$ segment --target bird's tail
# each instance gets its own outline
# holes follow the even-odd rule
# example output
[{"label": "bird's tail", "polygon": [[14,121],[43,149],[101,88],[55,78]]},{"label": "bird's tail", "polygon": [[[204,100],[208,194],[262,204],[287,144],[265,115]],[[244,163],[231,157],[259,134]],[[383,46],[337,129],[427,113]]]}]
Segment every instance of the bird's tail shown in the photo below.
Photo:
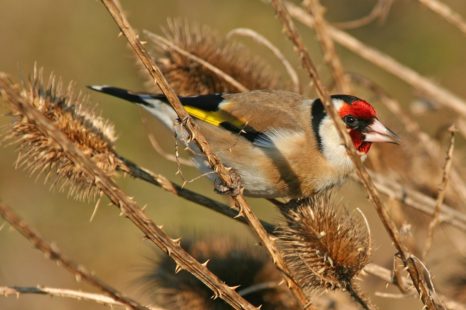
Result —
[{"label": "bird's tail", "polygon": [[110,95],[124,100],[138,104],[148,107],[153,107],[153,101],[157,100],[165,103],[168,101],[164,95],[160,94],[137,93],[129,91],[129,90],[112,86],[102,85],[91,85],[87,88],[89,88],[95,91]]},{"label": "bird's tail", "polygon": [[92,85],[87,87],[95,91],[113,96],[139,105],[147,110],[154,116],[170,129],[174,131],[174,125],[177,117],[175,113],[168,103],[167,97],[161,94],[138,93],[129,91],[129,90],[112,86],[102,85]]}]

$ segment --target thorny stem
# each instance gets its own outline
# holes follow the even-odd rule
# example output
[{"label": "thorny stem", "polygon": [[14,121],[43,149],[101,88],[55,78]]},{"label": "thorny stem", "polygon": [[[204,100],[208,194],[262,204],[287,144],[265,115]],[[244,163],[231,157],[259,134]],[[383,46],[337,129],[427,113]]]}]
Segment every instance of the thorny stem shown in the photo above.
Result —
[{"label": "thorny stem", "polygon": [[284,27],[285,32],[296,48],[301,60],[302,65],[309,75],[317,93],[324,104],[327,113],[332,119],[351,159],[362,182],[386,230],[393,242],[404,264],[408,269],[410,275],[424,305],[429,309],[444,309],[444,306],[438,303],[434,299],[434,291],[430,289],[422,278],[416,264],[415,264],[408,258],[412,257],[402,243],[396,226],[391,219],[381,200],[379,195],[367,171],[363,165],[337,112],[331,103],[329,94],[323,85],[307,50],[304,45],[300,36],[296,29],[286,8],[281,0],[272,0],[271,3],[277,15]]},{"label": "thorny stem", "polygon": [[115,300],[127,306],[132,309],[144,310],[148,310],[150,309],[123,295],[115,289],[104,282],[89,272],[83,267],[63,256],[57,247],[49,243],[36,233],[9,207],[0,203],[0,215],[13,227],[37,248],[37,249],[45,254],[47,258],[58,263],[74,275],[77,279],[81,279],[93,286],[104,292]]},{"label": "thorny stem", "polygon": [[[400,291],[403,295],[410,296],[416,296],[416,290],[410,285],[405,288],[400,285],[400,282],[405,283],[412,283],[406,278],[402,277],[397,279],[398,278],[393,277],[391,271],[384,267],[371,263],[370,263],[364,267],[364,272],[380,279],[387,283],[395,285]],[[466,310],[466,306],[462,305],[455,301],[449,299],[445,296],[439,295],[442,301],[447,305],[447,309],[456,310]]]},{"label": "thorny stem", "polygon": [[[395,181],[388,178],[372,172],[369,172],[377,189],[382,193],[390,197],[399,201],[405,205],[422,212],[433,217],[436,201],[430,197],[422,193],[404,186]],[[446,223],[462,231],[463,233],[466,232],[466,215],[445,204],[441,204],[441,215],[439,219],[441,223]]]},{"label": "thorny stem", "polygon": [[315,21],[315,31],[316,33],[324,54],[324,59],[330,68],[330,70],[338,90],[344,93],[349,93],[351,90],[349,79],[344,70],[340,59],[337,54],[333,40],[328,34],[327,23],[324,16],[324,9],[318,0],[303,0],[303,5],[313,14]]},{"label": "thorny stem", "polygon": [[172,239],[159,227],[150,219],[144,213],[139,206],[120,189],[110,177],[109,177],[52,123],[43,115],[38,111],[28,104],[23,102],[19,99],[20,95],[6,88],[8,99],[14,101],[16,106],[23,116],[28,118],[32,122],[46,135],[54,140],[63,150],[66,155],[75,165],[79,165],[88,175],[94,179],[95,186],[108,197],[113,204],[121,210],[121,213],[134,223],[143,233],[145,237],[156,245],[172,258],[177,263],[178,269],[184,269],[188,271],[205,284],[214,294],[214,298],[219,297],[236,309],[257,309],[242,297],[233,289],[221,281],[218,277],[208,270],[205,264],[201,264],[181,247],[179,239]]},{"label": "thorny stem", "polygon": [[190,139],[195,142],[205,157],[210,166],[218,175],[220,179],[233,193],[231,197],[236,207],[240,210],[240,214],[246,218],[250,226],[260,240],[271,256],[275,264],[283,274],[286,281],[292,292],[299,302],[304,306],[309,304],[303,291],[289,275],[290,273],[285,263],[281,253],[277,250],[274,240],[270,238],[257,217],[252,211],[241,194],[242,190],[240,183],[234,175],[232,171],[228,170],[211,150],[205,138],[200,132],[190,116],[183,107],[180,102],[178,97],[168,83],[160,70],[153,62],[147,51],[144,48],[136,33],[130,25],[120,8],[114,0],[101,0],[122,32],[126,37],[131,47],[139,59],[146,68],[153,80],[165,95],[189,135]]},{"label": "thorny stem", "polygon": [[371,310],[375,308],[369,304],[369,302],[364,299],[363,295],[359,292],[357,288],[353,286],[354,285],[350,282],[347,282],[346,285],[345,289],[347,290],[353,300],[359,304],[364,310]]},{"label": "thorny stem", "polygon": [[450,140],[444,165],[441,183],[439,189],[432,220],[429,224],[428,233],[424,250],[422,258],[425,258],[431,247],[432,246],[434,230],[440,221],[441,207],[443,203],[445,196],[449,179],[449,175],[452,165],[453,154],[455,141],[455,132],[456,130],[454,124],[449,128],[450,136]]}]

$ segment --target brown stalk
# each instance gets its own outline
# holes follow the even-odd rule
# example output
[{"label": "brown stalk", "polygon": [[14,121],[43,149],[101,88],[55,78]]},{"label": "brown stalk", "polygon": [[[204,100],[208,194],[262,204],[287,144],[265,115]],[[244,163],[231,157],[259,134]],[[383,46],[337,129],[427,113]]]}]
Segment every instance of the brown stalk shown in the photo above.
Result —
[{"label": "brown stalk", "polygon": [[59,130],[44,116],[38,111],[29,105],[20,100],[21,97],[10,89],[5,89],[4,92],[13,92],[6,95],[12,100],[16,100],[15,105],[23,116],[34,122],[39,129],[46,135],[54,140],[66,153],[68,159],[72,161],[75,165],[82,167],[83,171],[94,178],[95,186],[108,197],[113,204],[144,233],[144,236],[155,244],[176,261],[180,269],[186,269],[201,280],[208,287],[214,292],[214,297],[219,297],[237,309],[256,309],[241,297],[231,288],[222,282],[213,274],[208,270],[205,264],[201,264],[180,247],[179,239],[172,239],[167,235],[146,216],[139,206],[120,189],[111,178],[106,175],[103,171],[80,150]]},{"label": "brown stalk", "polygon": [[442,178],[438,193],[434,210],[433,217],[429,224],[427,237],[423,254],[422,258],[425,258],[430,249],[432,245],[434,231],[436,227],[440,221],[441,205],[442,205],[445,197],[447,186],[449,182],[449,175],[452,165],[454,147],[455,139],[455,132],[456,130],[454,124],[449,128],[450,136],[450,140],[444,165],[443,170]]},{"label": "brown stalk", "polygon": [[[213,272],[229,285],[241,284],[237,293],[256,305],[261,305],[266,309],[284,309],[295,310],[302,309],[292,295],[289,289],[285,286],[280,272],[275,267],[266,252],[253,245],[247,245],[231,237],[215,234],[196,240],[184,239],[182,243],[184,248],[197,259],[201,261],[210,260],[209,267]],[[171,309],[188,309],[193,310],[216,309],[230,309],[222,300],[211,300],[209,290],[189,273],[184,271],[174,275],[175,263],[165,255],[154,262],[141,279],[151,291],[156,304]]]},{"label": "brown stalk", "polygon": [[367,192],[386,230],[393,242],[398,253],[409,273],[424,305],[429,309],[444,309],[444,306],[440,304],[435,300],[433,292],[423,278],[416,264],[409,258],[413,257],[407,252],[406,248],[402,243],[396,226],[390,217],[382,202],[378,193],[369,175],[356,151],[344,126],[334,107],[331,103],[329,95],[320,79],[317,71],[305,47],[299,34],[296,30],[289,13],[281,0],[272,0],[271,3],[278,17],[282,23],[286,34],[295,47],[299,55],[303,67],[308,73],[310,78],[314,83],[315,90],[324,104],[327,114],[331,117],[335,124],[338,132],[345,145],[346,149]]},{"label": "brown stalk", "polygon": [[349,29],[353,29],[368,25],[370,23],[378,19],[382,22],[384,20],[388,13],[394,0],[378,0],[376,4],[368,15],[358,19],[350,21],[334,23],[337,28],[349,30]]},{"label": "brown stalk", "polygon": [[4,204],[0,203],[0,215],[13,227],[29,241],[40,251],[44,253],[46,257],[55,262],[56,262],[71,273],[78,279],[82,279],[86,282],[102,291],[116,301],[132,309],[143,309],[148,310],[149,308],[140,304],[136,301],[125,296],[118,291],[87,271],[84,267],[63,256],[59,249],[46,241],[36,233],[9,207]]},{"label": "brown stalk", "polygon": [[319,0],[304,0],[303,5],[313,16],[315,20],[315,27],[314,27],[324,55],[324,60],[329,67],[334,80],[337,90],[344,93],[351,93],[350,81],[349,78],[345,72],[340,59],[336,52],[335,46],[332,38],[328,34],[328,24],[324,17],[325,11],[324,7],[321,5]]},{"label": "brown stalk", "polygon": [[[464,117],[466,116],[466,102],[461,98],[452,93],[448,90],[436,84],[412,69],[398,62],[391,57],[363,43],[347,33],[328,25],[328,32],[334,41],[345,47],[361,57],[399,78],[408,84],[417,89],[434,101],[457,112]],[[315,21],[313,17],[300,7],[292,3],[287,1],[285,5],[292,17],[308,27],[313,28]]]},{"label": "brown stalk", "polygon": [[296,71],[283,54],[275,45],[259,33],[251,29],[247,28],[237,28],[230,31],[226,36],[228,38],[235,35],[243,36],[251,38],[256,42],[268,48],[274,55],[283,65],[285,69],[293,84],[293,91],[298,93],[302,93],[302,86],[299,80],[299,77]]},{"label": "brown stalk", "polygon": [[[59,288],[55,288],[39,286],[31,287],[9,286],[0,286],[0,296],[6,296],[4,297],[14,296],[18,298],[20,295],[27,294],[46,295],[52,297],[58,297],[63,298],[74,299],[80,301],[87,301],[108,306],[108,307],[113,308],[114,306],[127,307],[124,303],[120,302],[113,298],[108,296],[99,294],[67,289]],[[155,310],[164,310],[163,308],[151,306],[146,309]]]},{"label": "brown stalk", "polygon": [[457,13],[444,3],[437,0],[417,0],[422,4],[433,12],[437,14],[444,19],[449,23],[459,29],[462,33],[466,35],[466,22],[461,15]]},{"label": "brown stalk", "polygon": [[[416,290],[411,286],[406,290],[400,287],[397,279],[392,276],[392,272],[388,269],[384,267],[371,263],[370,263],[364,267],[364,272],[380,279],[390,284],[392,284],[398,287],[403,295],[404,296],[415,296]],[[443,295],[439,294],[439,298],[445,303],[447,309],[452,310],[466,310],[466,306],[454,301]],[[400,280],[404,283],[411,283],[408,278],[402,276]]]},{"label": "brown stalk", "polygon": [[[405,205],[429,215],[433,215],[436,203],[434,199],[422,193],[404,186],[395,181],[375,173],[371,172],[370,174],[377,189],[382,193],[405,204]],[[439,219],[441,223],[446,223],[466,233],[466,215],[445,204],[441,204],[441,214]]]},{"label": "brown stalk", "polygon": [[289,271],[285,264],[281,253],[277,250],[274,240],[269,237],[266,231],[255,214],[251,210],[241,193],[241,188],[240,183],[230,170],[226,169],[223,165],[211,150],[206,140],[201,134],[192,119],[182,106],[177,96],[169,85],[158,67],[152,61],[150,56],[144,48],[137,35],[116,3],[111,0],[102,0],[102,2],[110,13],[120,29],[126,37],[128,42],[139,59],[143,64],[154,81],[168,99],[190,137],[194,141],[205,156],[208,163],[217,174],[221,181],[228,187],[232,189],[233,195],[231,196],[234,203],[240,211],[240,214],[246,218],[250,226],[272,257],[275,264],[281,270],[288,285],[295,296],[304,307],[308,304],[307,299],[302,290],[289,276]]}]

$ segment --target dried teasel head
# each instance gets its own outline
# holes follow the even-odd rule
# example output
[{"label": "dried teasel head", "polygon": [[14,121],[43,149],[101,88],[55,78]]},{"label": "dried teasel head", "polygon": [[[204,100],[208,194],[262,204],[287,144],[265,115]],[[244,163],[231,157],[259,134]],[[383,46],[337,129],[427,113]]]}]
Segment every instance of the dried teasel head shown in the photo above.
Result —
[{"label": "dried teasel head", "polygon": [[[262,305],[262,309],[299,309],[293,297],[282,282],[281,276],[273,264],[259,247],[251,247],[239,244],[232,239],[223,237],[217,237],[213,239],[193,242],[183,242],[183,247],[200,262],[209,260],[207,267],[223,281],[230,286],[239,286],[236,291],[254,305],[258,306]],[[154,295],[156,304],[166,309],[187,309],[191,310],[232,309],[229,305],[218,298],[214,300],[210,289],[192,275],[184,270],[176,273],[176,265],[170,257],[161,257],[152,269],[143,279],[150,291]]]},{"label": "dried teasel head", "polygon": [[[250,50],[243,45],[226,40],[208,27],[178,19],[168,20],[168,26],[163,30],[165,39],[185,51],[213,65],[234,79],[248,89],[286,89],[290,86],[281,83],[279,75],[270,68],[262,59],[252,54]],[[159,66],[170,84],[178,94],[183,96],[216,93],[226,93],[239,92],[238,88],[233,86],[206,67],[182,54],[163,42],[159,36],[147,32],[148,41],[154,44],[152,51]],[[147,87],[154,87],[151,79],[151,83],[147,83]]]},{"label": "dried teasel head", "polygon": [[290,202],[281,210],[286,220],[278,229],[278,246],[284,254],[285,260],[294,278],[300,286],[304,288],[306,292],[311,293],[316,290],[340,288],[346,290],[354,289],[353,280],[368,262],[370,251],[370,235],[361,215],[356,216],[345,212],[343,207],[336,204],[329,193],[318,195],[311,198]]},{"label": "dried teasel head", "polygon": [[115,138],[112,125],[100,117],[83,108],[81,95],[73,95],[71,84],[64,88],[62,82],[56,80],[52,74],[46,83],[43,78],[42,70],[35,69],[32,77],[29,82],[23,85],[13,82],[7,75],[0,73],[0,92],[3,100],[8,106],[12,120],[3,140],[18,146],[19,155],[17,161],[17,166],[24,167],[33,174],[44,175],[47,182],[50,178],[52,187],[62,190],[67,188],[70,195],[79,199],[92,199],[98,193],[94,178],[89,175],[78,165],[73,162],[57,139],[49,135],[37,121],[24,113],[22,107],[26,106],[37,111],[47,119],[48,125],[53,126],[56,131],[63,134],[109,176],[113,176],[120,162],[112,148]]}]

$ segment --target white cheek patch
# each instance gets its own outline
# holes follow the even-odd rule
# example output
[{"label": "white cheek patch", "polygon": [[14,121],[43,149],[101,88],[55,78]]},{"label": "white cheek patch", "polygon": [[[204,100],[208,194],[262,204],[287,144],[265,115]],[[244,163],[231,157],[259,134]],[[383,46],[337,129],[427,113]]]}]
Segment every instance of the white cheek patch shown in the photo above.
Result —
[{"label": "white cheek patch", "polygon": [[336,128],[332,120],[328,117],[323,119],[319,128],[319,134],[321,138],[322,147],[322,151],[323,155],[330,164],[336,168],[336,169],[345,173],[349,173],[353,168],[353,164],[351,160],[347,154],[344,144],[340,138]]}]

